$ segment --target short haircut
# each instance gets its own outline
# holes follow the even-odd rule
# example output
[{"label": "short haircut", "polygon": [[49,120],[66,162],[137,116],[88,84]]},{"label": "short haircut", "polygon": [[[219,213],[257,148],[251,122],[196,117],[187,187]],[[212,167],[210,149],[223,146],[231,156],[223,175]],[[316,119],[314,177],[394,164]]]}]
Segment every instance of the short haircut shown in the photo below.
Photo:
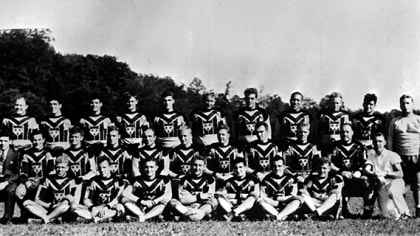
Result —
[{"label": "short haircut", "polygon": [[246,98],[248,96],[252,94],[253,94],[257,95],[255,96],[258,97],[258,92],[256,88],[248,88],[244,90],[244,94]]},{"label": "short haircut", "polygon": [[298,125],[298,130],[304,130],[305,129],[310,130],[310,123],[300,123],[302,124]]},{"label": "short haircut", "polygon": [[364,97],[364,103],[370,103],[368,102],[373,101],[375,105],[377,102],[377,96],[373,93],[367,93]]},{"label": "short haircut", "polygon": [[413,100],[412,96],[405,94],[403,94],[400,98],[400,103],[405,99],[411,99],[412,102],[414,102],[414,98]]},{"label": "short haircut", "polygon": [[203,155],[202,156],[201,154],[196,156],[192,159],[191,164],[192,164],[197,161],[203,161],[206,166],[207,162],[207,157]]},{"label": "short haircut", "polygon": [[373,138],[382,136],[385,140],[386,138],[385,136],[384,133],[381,132],[377,132],[373,134]]},{"label": "short haircut", "polygon": [[101,103],[102,101],[102,96],[101,96],[97,93],[93,94],[91,94],[89,98],[89,101],[92,101],[98,99]]},{"label": "short haircut", "polygon": [[192,135],[192,131],[191,128],[187,127],[189,126],[184,125],[180,127],[179,130],[179,134],[181,134],[183,132],[187,132],[191,135]]},{"label": "short haircut", "polygon": [[268,128],[269,128],[267,123],[263,122],[257,122],[255,126],[255,129],[257,129],[261,127],[262,125],[264,127],[267,132]]},{"label": "short haircut", "polygon": [[141,160],[140,166],[143,167],[144,167],[146,163],[150,162],[154,162],[157,167],[158,163],[158,160],[154,158],[148,157],[146,158]]},{"label": "short haircut", "polygon": [[348,122],[346,122],[341,125],[341,129],[342,129],[346,126],[348,126],[353,130],[354,130],[352,124]]},{"label": "short haircut", "polygon": [[291,98],[292,98],[296,95],[302,96],[301,97],[303,100],[303,96],[304,97],[302,93],[298,91],[296,91],[292,93],[290,97]]},{"label": "short haircut", "polygon": [[279,157],[278,155],[274,157],[272,161],[274,163],[278,161],[282,161],[284,165],[285,161],[285,159],[280,156]]},{"label": "short haircut", "polygon": [[117,131],[120,135],[120,129],[116,126],[111,126],[108,130],[108,134],[109,134],[113,131]]},{"label": "short haircut", "polygon": [[211,92],[206,92],[203,96],[203,100],[204,100],[208,97],[210,97],[215,98],[216,96],[214,92],[210,91]]},{"label": "short haircut", "polygon": [[73,126],[69,131],[70,135],[80,133],[82,137],[83,135],[84,137],[84,133],[82,129],[78,126]]},{"label": "short haircut", "polygon": [[228,125],[224,124],[220,124],[218,127],[217,131],[223,130],[227,130],[229,134],[230,132],[230,127]]},{"label": "short haircut", "polygon": [[233,164],[233,166],[235,166],[240,163],[241,163],[245,164],[243,165],[246,166],[246,162],[245,158],[237,157],[239,158],[234,159]]},{"label": "short haircut", "polygon": [[48,102],[55,101],[56,101],[60,104],[62,104],[62,99],[57,96],[53,96],[48,98]]},{"label": "short haircut", "polygon": [[25,101],[26,104],[27,100],[26,97],[22,96],[17,96],[19,97],[16,97],[15,101],[22,99]]},{"label": "short haircut", "polygon": [[164,98],[170,96],[175,99],[175,96],[174,92],[173,92],[170,90],[165,90],[162,94],[161,98],[163,99]]},{"label": "short haircut", "polygon": [[147,127],[149,128],[144,129],[143,136],[145,136],[146,131],[147,131],[149,130],[153,132],[153,135],[156,135],[155,130],[151,127]]},{"label": "short haircut", "polygon": [[342,101],[343,98],[341,94],[342,93],[337,92],[333,92],[329,95],[329,99],[331,100],[335,98],[340,98]]},{"label": "short haircut", "polygon": [[318,167],[320,167],[326,164],[328,164],[330,167],[331,163],[331,160],[327,157],[321,157],[320,161],[319,159],[319,163]]},{"label": "short haircut", "polygon": [[103,162],[108,162],[108,164],[111,164],[111,159],[105,156],[100,156],[97,161],[98,166]]},{"label": "short haircut", "polygon": [[69,159],[67,156],[60,156],[56,158],[55,162],[56,166],[59,164],[64,164],[62,163],[69,165],[70,160]]},{"label": "short haircut", "polygon": [[126,101],[130,99],[132,97],[134,97],[137,101],[138,99],[139,98],[135,95],[131,93],[127,92],[125,92],[123,96],[124,100],[126,100]]},{"label": "short haircut", "polygon": [[30,140],[33,140],[34,138],[34,136],[38,135],[42,135],[43,138],[45,138],[45,137],[44,133],[40,130],[38,129],[36,129],[32,131],[29,137]]}]

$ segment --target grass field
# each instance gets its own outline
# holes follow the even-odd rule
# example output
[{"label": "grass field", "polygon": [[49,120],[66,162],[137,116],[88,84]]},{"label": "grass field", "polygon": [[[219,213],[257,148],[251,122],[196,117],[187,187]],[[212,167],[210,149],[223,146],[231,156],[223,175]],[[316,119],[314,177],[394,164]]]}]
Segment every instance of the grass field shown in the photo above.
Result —
[{"label": "grass field", "polygon": [[[16,236],[21,235],[87,235],[261,235],[365,235],[420,235],[420,219],[398,220],[357,220],[343,219],[345,220],[327,221],[317,221],[313,220],[280,222],[262,221],[232,222],[229,223],[220,221],[186,222],[132,223],[75,224],[47,225],[0,225],[0,235],[12,235]],[[350,203],[351,209],[354,213],[361,213],[361,207],[362,203],[360,198],[353,198]],[[414,209],[412,198],[411,195],[406,198],[411,210]]]}]

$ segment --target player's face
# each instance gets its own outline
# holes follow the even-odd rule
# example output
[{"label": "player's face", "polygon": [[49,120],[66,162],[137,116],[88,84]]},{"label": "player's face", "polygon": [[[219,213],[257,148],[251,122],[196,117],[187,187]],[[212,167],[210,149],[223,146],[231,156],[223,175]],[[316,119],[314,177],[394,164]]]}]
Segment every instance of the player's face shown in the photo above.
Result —
[{"label": "player's face", "polygon": [[365,113],[370,114],[374,113],[374,112],[376,105],[374,101],[367,101],[369,102],[364,102],[363,104],[363,108]]},{"label": "player's face", "polygon": [[91,99],[90,105],[92,112],[96,113],[100,113],[101,112],[102,102],[98,99],[93,99],[92,101]]},{"label": "player's face", "polygon": [[137,107],[138,101],[135,97],[130,97],[127,102],[127,107],[130,112],[132,112],[136,111]]},{"label": "player's face", "polygon": [[163,105],[165,110],[167,111],[171,111],[173,110],[174,102],[175,104],[175,100],[172,96],[168,96],[163,98]]},{"label": "player's face", "polygon": [[338,97],[334,98],[333,98],[330,103],[330,108],[333,112],[337,112],[340,111],[342,104],[342,99]]},{"label": "player's face", "polygon": [[308,128],[299,128],[297,131],[297,138],[300,142],[305,143],[307,142],[309,134],[310,133]]},{"label": "player's face", "polygon": [[108,135],[108,144],[112,146],[118,145],[119,143],[120,136],[118,131],[115,130],[111,131]]},{"label": "player's face", "polygon": [[192,135],[189,131],[185,131],[185,130],[180,132],[179,137],[181,144],[185,146],[188,146],[192,144]]},{"label": "player's face", "polygon": [[330,170],[330,165],[328,164],[323,164],[323,165],[319,167],[319,175],[322,179],[323,178],[327,177]]},{"label": "player's face", "polygon": [[299,111],[301,109],[302,97],[298,94],[294,94],[290,99],[290,103],[291,107],[294,111]]},{"label": "player's face", "polygon": [[229,141],[230,135],[228,131],[229,130],[223,129],[222,129],[218,131],[217,135],[219,143],[223,144],[224,146],[228,145]]},{"label": "player's face", "polygon": [[37,150],[42,150],[44,148],[45,138],[40,134],[36,134],[38,135],[34,135],[31,141],[32,141],[32,143],[33,147]]},{"label": "player's face", "polygon": [[241,163],[237,163],[234,167],[233,170],[233,174],[238,177],[241,178],[245,177],[246,175],[246,168],[243,162],[239,162]]},{"label": "player's face", "polygon": [[0,139],[0,149],[3,150],[7,150],[9,148],[10,142],[10,138],[7,136],[1,136]]},{"label": "player's face", "polygon": [[61,114],[61,110],[62,106],[57,100],[51,100],[49,103],[49,107],[51,115],[52,114]]},{"label": "player's face", "polygon": [[155,143],[156,137],[153,131],[149,129],[150,130],[146,130],[144,134],[144,139],[145,145],[151,147],[155,145]]},{"label": "player's face", "polygon": [[205,167],[205,162],[202,160],[195,160],[192,164],[192,172],[191,172],[194,176],[198,177],[202,175]]},{"label": "player's face", "polygon": [[156,170],[157,172],[158,167],[155,161],[150,161],[146,162],[143,168],[145,176],[149,178],[149,179],[153,179],[156,175]]},{"label": "player's face", "polygon": [[256,131],[257,138],[259,141],[263,141],[263,142],[267,141],[268,137],[267,138],[268,133],[264,126],[259,126]]},{"label": "player's face", "polygon": [[102,161],[99,166],[99,172],[101,176],[107,178],[111,176],[111,172],[110,165],[108,162],[109,161]]},{"label": "player's face", "polygon": [[350,143],[352,140],[353,132],[352,128],[348,125],[344,125],[341,130],[340,135],[341,133],[341,139],[346,143]]},{"label": "player's face", "polygon": [[374,150],[378,153],[382,153],[385,148],[386,142],[384,137],[382,136],[375,136],[373,139],[373,144]]},{"label": "player's face", "polygon": [[249,95],[245,96],[246,107],[249,108],[254,109],[256,107],[257,97],[256,99],[256,94],[247,94]]},{"label": "player's face", "polygon": [[209,110],[213,109],[214,106],[216,101],[215,97],[211,96],[206,96],[204,100],[204,103],[205,109]]},{"label": "player's face", "polygon": [[273,163],[273,173],[278,176],[283,176],[284,172],[284,168],[285,168],[283,161],[284,160],[279,160]]},{"label": "player's face", "polygon": [[57,166],[55,167],[57,176],[61,177],[65,177],[66,176],[69,169],[69,167],[67,163],[60,163],[55,165]]},{"label": "player's face", "polygon": [[404,98],[404,99],[400,101],[400,107],[403,113],[408,114],[406,113],[411,113],[413,110],[413,103],[411,99],[412,98]]},{"label": "player's face", "polygon": [[83,135],[82,137],[81,133],[74,133],[70,135],[70,143],[72,147],[76,147],[80,146],[83,139]]},{"label": "player's face", "polygon": [[24,98],[20,98],[15,101],[14,110],[15,108],[15,114],[18,115],[26,115],[26,113],[28,106],[26,103],[26,100]]}]

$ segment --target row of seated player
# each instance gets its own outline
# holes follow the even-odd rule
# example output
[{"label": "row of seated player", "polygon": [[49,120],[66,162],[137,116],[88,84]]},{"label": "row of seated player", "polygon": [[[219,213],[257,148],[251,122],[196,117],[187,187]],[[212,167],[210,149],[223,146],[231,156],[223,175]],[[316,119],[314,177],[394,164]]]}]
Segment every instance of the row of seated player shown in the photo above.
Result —
[{"label": "row of seated player", "polygon": [[[69,129],[74,125],[78,125],[83,129],[86,140],[89,144],[99,142],[106,144],[109,128],[116,126],[120,128],[123,142],[128,145],[141,145],[144,131],[147,127],[152,127],[156,130],[157,142],[162,148],[173,148],[179,144],[179,128],[187,124],[192,126],[194,141],[197,145],[206,147],[217,141],[217,127],[221,124],[226,124],[226,120],[222,112],[215,108],[216,99],[214,93],[206,93],[203,98],[203,108],[195,111],[191,114],[189,120],[174,110],[175,96],[169,91],[165,91],[162,95],[162,112],[151,120],[147,119],[145,115],[137,111],[138,100],[135,96],[127,94],[125,98],[127,112],[112,119],[102,114],[102,103],[100,98],[93,96],[90,102],[91,113],[83,118],[76,124],[71,124],[70,120],[64,117],[61,111],[62,104],[58,98],[49,100],[50,114],[39,123],[32,117],[27,115],[28,105],[23,97],[17,99],[15,103],[15,114],[3,120],[1,129],[5,129],[12,133],[12,144],[18,147],[26,148],[30,146],[29,136],[33,129],[42,129],[47,135],[47,147],[62,146],[65,150],[70,145]],[[384,118],[378,113],[373,110],[377,100],[375,94],[366,94],[363,105],[365,110],[351,118],[347,112],[342,109],[343,102],[340,94],[336,93],[331,94],[330,99],[329,109],[322,111],[314,120],[302,107],[303,95],[297,91],[290,96],[290,109],[282,112],[276,120],[275,130],[272,132],[269,115],[266,111],[257,105],[258,94],[256,89],[250,88],[245,90],[245,107],[241,108],[234,117],[232,137],[235,142],[246,145],[256,140],[257,136],[255,125],[259,122],[265,122],[268,127],[269,138],[282,148],[286,147],[288,142],[296,140],[298,124],[307,123],[312,124],[312,137],[322,149],[331,147],[332,141],[340,140],[340,131],[342,123],[352,123],[355,128],[355,139],[367,146],[371,144],[372,133],[386,130],[386,123]]]},{"label": "row of seated player", "polygon": [[[88,220],[100,221],[109,218],[122,215],[126,208],[141,221],[161,215],[168,202],[169,212],[175,215],[181,215],[192,220],[199,220],[213,211],[219,205],[227,220],[237,217],[256,206],[280,220],[284,219],[303,205],[318,216],[328,213],[333,206],[337,206],[341,197],[341,188],[346,189],[343,200],[350,196],[365,196],[367,192],[371,199],[365,199],[365,211],[371,214],[373,203],[373,186],[378,184],[377,176],[371,174],[371,178],[363,177],[355,171],[350,172],[352,177],[348,177],[344,170],[341,175],[335,175],[330,172],[332,166],[328,158],[322,158],[319,162],[319,169],[301,181],[287,170],[283,159],[279,157],[273,158],[271,172],[264,176],[260,186],[260,181],[257,176],[247,174],[246,159],[240,158],[234,159],[232,177],[218,184],[214,177],[205,173],[206,158],[199,156],[195,157],[191,163],[191,171],[180,180],[178,185],[171,184],[167,177],[157,176],[158,170],[158,161],[152,158],[144,159],[141,164],[142,175],[135,178],[132,184],[126,188],[126,183],[119,178],[112,177],[110,159],[102,157],[98,162],[100,175],[93,178],[83,195],[84,199],[78,200],[83,187],[77,184],[73,178],[67,175],[70,162],[66,156],[56,158],[56,174],[45,178],[37,189],[34,199],[22,189],[18,188],[16,192],[22,200],[23,206],[34,214],[42,218],[45,223],[63,213],[70,211]],[[366,173],[372,170],[374,157],[365,163]],[[405,204],[405,211],[397,212],[396,218],[409,216],[408,208]],[[280,212],[275,208],[279,206],[283,207]],[[347,208],[347,203],[343,203],[343,210]],[[174,186],[179,191],[171,191]],[[174,199],[170,200],[172,196],[179,195]],[[360,184],[365,187],[360,190]]]}]

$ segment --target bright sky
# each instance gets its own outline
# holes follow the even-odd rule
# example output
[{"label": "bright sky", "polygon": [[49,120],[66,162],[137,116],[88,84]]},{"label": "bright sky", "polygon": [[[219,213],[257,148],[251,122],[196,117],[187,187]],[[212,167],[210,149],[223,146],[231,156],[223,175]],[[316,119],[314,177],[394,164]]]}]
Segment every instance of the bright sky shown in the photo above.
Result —
[{"label": "bright sky", "polygon": [[234,94],[240,94],[248,86],[264,87],[264,93],[279,94],[286,102],[291,92],[298,90],[318,101],[325,95],[333,91],[340,91],[343,95],[345,104],[353,109],[360,108],[364,93],[375,92],[379,96],[378,109],[382,111],[398,108],[398,98],[403,93],[412,94],[420,108],[420,1],[370,0],[359,1],[351,0],[319,0],[315,1],[301,0],[153,0],[74,0],[70,1],[60,0],[2,0],[0,11],[0,28],[49,28],[55,40],[52,44],[59,53],[111,55],[128,64],[132,70],[141,73],[150,73],[162,76],[170,76],[179,83],[189,84],[195,76],[201,78],[207,87],[222,93],[228,80],[232,80]]}]

